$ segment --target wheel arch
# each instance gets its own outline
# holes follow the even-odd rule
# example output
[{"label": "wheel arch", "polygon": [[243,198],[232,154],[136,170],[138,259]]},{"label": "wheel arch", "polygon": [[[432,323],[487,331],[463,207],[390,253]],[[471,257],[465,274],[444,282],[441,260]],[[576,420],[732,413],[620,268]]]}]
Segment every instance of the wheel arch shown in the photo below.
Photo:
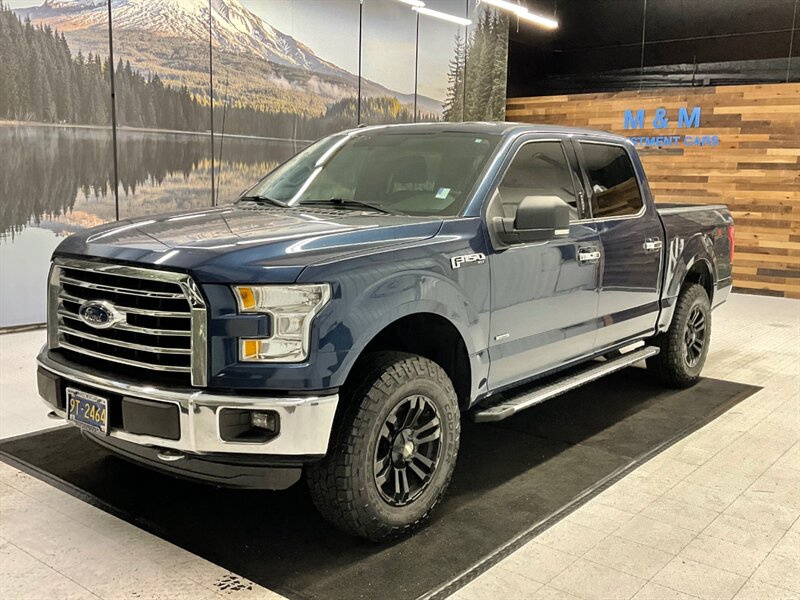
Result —
[{"label": "wheel arch", "polygon": [[710,301],[713,305],[713,299],[715,287],[714,283],[715,279],[713,275],[712,269],[707,259],[703,258],[699,258],[689,267],[685,274],[681,283],[680,289],[682,290],[689,284],[699,284],[704,288]]},{"label": "wheel arch", "polygon": [[676,237],[670,243],[666,259],[667,263],[663,293],[661,301],[662,310],[658,325],[659,333],[667,330],[671,322],[677,300],[687,283],[697,283],[705,289],[712,306],[716,287],[717,275],[716,261],[713,249],[713,243],[707,235],[698,234],[688,238]]},{"label": "wheel arch", "polygon": [[399,351],[420,355],[433,361],[443,368],[453,384],[461,408],[466,409],[471,401],[472,380],[473,370],[465,337],[453,322],[439,314],[432,312],[414,312],[400,317],[386,324],[374,334],[358,353],[348,371],[344,386],[347,387],[360,370],[359,367],[370,353],[382,351]]}]

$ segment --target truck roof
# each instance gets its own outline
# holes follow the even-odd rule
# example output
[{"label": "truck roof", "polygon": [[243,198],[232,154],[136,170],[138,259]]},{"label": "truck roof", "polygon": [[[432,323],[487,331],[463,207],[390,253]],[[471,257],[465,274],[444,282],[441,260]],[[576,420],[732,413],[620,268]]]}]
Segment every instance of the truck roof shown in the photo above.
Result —
[{"label": "truck roof", "polygon": [[490,134],[506,136],[521,133],[547,133],[589,135],[619,142],[628,142],[625,137],[602,131],[562,126],[513,122],[485,122],[471,121],[454,123],[446,122],[432,122],[367,126],[349,130],[350,131],[373,131],[383,129],[400,129],[432,133],[450,131],[457,131],[487,135]]}]

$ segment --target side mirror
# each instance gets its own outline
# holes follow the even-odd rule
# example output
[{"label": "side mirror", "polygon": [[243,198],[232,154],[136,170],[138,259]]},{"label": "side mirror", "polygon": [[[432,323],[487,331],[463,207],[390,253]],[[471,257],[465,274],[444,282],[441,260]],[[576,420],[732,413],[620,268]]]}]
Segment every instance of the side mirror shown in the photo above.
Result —
[{"label": "side mirror", "polygon": [[570,206],[556,196],[526,196],[519,205],[514,218],[495,217],[492,224],[495,234],[504,244],[513,244],[542,241],[566,236],[569,232]]}]

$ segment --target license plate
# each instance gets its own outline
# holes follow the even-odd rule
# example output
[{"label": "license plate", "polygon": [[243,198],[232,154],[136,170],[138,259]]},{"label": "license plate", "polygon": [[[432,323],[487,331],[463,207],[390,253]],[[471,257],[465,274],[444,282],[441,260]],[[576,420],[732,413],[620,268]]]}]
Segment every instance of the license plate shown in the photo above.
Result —
[{"label": "license plate", "polygon": [[108,434],[108,400],[93,394],[72,388],[66,388],[68,420],[72,422],[79,427],[97,433]]}]

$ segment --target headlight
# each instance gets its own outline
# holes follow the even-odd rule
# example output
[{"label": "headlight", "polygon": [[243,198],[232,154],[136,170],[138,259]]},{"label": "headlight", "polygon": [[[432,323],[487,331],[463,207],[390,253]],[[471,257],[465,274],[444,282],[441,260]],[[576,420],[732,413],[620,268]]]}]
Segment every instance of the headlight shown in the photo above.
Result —
[{"label": "headlight", "polygon": [[243,338],[239,340],[239,357],[242,362],[281,362],[290,363],[303,361],[308,357],[310,338],[310,326],[313,318],[331,298],[331,289],[329,284],[300,285],[234,286],[233,290],[237,300],[239,312],[269,314],[271,318],[271,338]]}]

